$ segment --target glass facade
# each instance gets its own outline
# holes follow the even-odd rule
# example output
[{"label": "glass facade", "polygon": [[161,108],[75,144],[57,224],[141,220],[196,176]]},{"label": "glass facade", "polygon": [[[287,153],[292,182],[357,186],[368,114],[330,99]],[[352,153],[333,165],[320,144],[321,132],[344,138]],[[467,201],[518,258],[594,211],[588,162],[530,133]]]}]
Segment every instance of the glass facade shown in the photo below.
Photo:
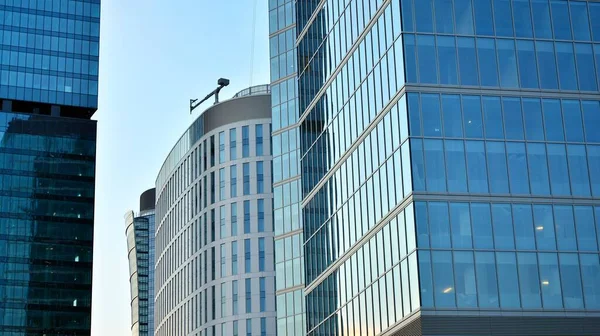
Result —
[{"label": "glass facade", "polygon": [[[563,318],[598,316],[598,292],[592,284],[600,282],[599,172],[599,138],[594,129],[600,122],[600,3],[590,1],[544,0],[327,0],[315,5],[310,1],[297,2],[297,126],[284,128],[281,147],[290,150],[293,136],[300,160],[300,202],[305,276],[306,332],[310,335],[376,335],[403,329],[410,316],[497,316],[508,314],[547,317],[559,312]],[[287,283],[285,268],[286,244],[281,242],[275,256]],[[275,190],[275,208],[293,204],[287,193]],[[284,181],[291,176],[283,168],[280,178]],[[283,121],[279,108],[272,115]],[[491,333],[489,324],[480,334]]]},{"label": "glass facade", "polygon": [[100,0],[50,0],[44,1],[0,0],[0,298],[0,335],[90,335],[91,324],[92,269],[96,140],[96,121],[89,120],[97,107]]}]

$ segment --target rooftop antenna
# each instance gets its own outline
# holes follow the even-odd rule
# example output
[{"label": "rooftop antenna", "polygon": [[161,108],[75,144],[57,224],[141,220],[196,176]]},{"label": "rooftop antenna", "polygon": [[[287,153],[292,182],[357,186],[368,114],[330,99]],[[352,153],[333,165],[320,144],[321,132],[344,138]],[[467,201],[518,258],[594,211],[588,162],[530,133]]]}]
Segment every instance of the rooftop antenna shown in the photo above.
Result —
[{"label": "rooftop antenna", "polygon": [[198,102],[198,99],[190,99],[190,114],[199,106],[210,98],[214,95],[215,96],[215,100],[214,105],[218,104],[219,102],[219,93],[223,87],[228,86],[230,83],[229,79],[221,78],[217,81],[218,86],[215,90],[208,94],[205,98]]}]

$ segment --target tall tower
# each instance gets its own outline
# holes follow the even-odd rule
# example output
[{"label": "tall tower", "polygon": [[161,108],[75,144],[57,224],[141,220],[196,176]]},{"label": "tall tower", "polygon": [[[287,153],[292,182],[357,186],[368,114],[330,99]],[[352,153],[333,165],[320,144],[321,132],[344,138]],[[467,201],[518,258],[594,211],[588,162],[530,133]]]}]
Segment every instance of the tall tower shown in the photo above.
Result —
[{"label": "tall tower", "polygon": [[0,334],[65,335],[89,335],[91,326],[92,262],[93,241],[96,139],[96,122],[89,119],[97,109],[100,0],[42,1],[2,1],[0,5],[0,34],[2,38],[0,68],[0,223]]},{"label": "tall tower", "polygon": [[303,224],[307,335],[463,335],[469,333],[480,335],[595,335],[600,329],[600,256],[600,138],[596,129],[600,121],[600,3],[588,1],[508,0],[354,0],[344,1],[296,2],[296,32],[297,68],[298,116],[302,190],[301,203]]}]

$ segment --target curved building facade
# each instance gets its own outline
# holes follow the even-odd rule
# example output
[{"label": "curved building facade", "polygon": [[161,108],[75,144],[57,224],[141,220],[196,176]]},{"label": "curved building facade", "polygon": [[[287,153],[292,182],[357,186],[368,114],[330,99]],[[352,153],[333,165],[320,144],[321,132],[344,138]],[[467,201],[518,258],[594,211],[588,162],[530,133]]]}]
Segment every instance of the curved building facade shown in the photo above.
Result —
[{"label": "curved building facade", "polygon": [[137,217],[131,210],[125,214],[126,231],[130,276],[131,312],[131,324],[132,336],[144,336],[153,335],[154,331],[154,270],[155,250],[154,246],[155,218],[155,189],[153,188],[144,192],[140,197],[140,211]]},{"label": "curved building facade", "polygon": [[243,90],[232,99],[212,106],[196,119],[176,144],[163,164],[157,179],[156,279],[155,316],[157,336],[178,335],[275,335],[275,275],[273,257],[273,239],[270,126],[271,118],[269,88],[264,86]]}]

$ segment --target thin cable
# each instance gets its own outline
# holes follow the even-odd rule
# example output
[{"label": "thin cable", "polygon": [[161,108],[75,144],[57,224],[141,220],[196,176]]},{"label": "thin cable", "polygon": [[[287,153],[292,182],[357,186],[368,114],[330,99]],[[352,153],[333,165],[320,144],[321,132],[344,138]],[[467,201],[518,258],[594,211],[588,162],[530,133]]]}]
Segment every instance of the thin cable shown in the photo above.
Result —
[{"label": "thin cable", "polygon": [[256,24],[256,16],[258,0],[255,0],[254,3],[253,11],[252,28],[251,47],[250,64],[250,80],[249,87],[251,87],[253,83],[254,58],[255,50],[255,46]]}]

